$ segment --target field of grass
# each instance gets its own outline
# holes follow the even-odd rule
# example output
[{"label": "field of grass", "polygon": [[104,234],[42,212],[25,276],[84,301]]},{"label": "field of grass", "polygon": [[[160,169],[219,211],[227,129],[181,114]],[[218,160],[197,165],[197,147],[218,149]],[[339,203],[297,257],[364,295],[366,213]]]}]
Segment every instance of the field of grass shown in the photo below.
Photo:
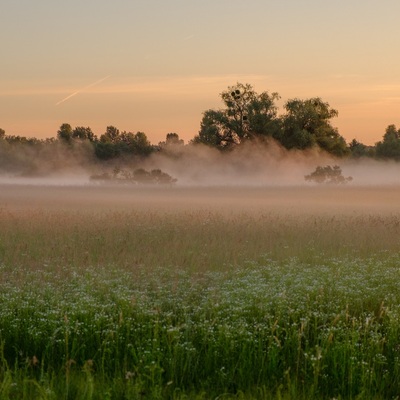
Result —
[{"label": "field of grass", "polygon": [[50,187],[2,185],[0,189],[0,399],[397,399],[400,394],[400,246],[400,187],[203,188]]}]

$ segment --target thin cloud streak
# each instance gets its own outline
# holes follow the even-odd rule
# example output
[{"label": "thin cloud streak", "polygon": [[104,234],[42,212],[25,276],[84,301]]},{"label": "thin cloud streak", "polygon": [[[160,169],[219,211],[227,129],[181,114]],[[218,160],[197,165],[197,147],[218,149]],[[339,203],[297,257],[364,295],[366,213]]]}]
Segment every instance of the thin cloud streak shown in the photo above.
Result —
[{"label": "thin cloud streak", "polygon": [[158,93],[185,94],[194,96],[206,93],[211,96],[218,96],[218,90],[223,91],[227,86],[234,85],[238,82],[248,82],[255,85],[273,80],[268,75],[217,75],[195,76],[184,77],[149,77],[145,78],[141,77],[131,78],[127,78],[118,82],[111,86],[106,86],[100,90],[104,93],[116,94],[121,93],[147,93],[151,94]]},{"label": "thin cloud streak", "polygon": [[[114,94],[143,94],[166,93],[179,95],[202,96],[206,94],[212,97],[218,96],[219,91],[225,90],[227,86],[234,85],[239,82],[252,84],[257,92],[266,91],[277,91],[283,98],[292,97],[300,97],[321,96],[324,100],[331,101],[330,98],[339,96],[346,97],[345,103],[368,103],[378,98],[397,96],[400,88],[400,84],[394,83],[371,84],[362,80],[351,87],[346,79],[339,83],[331,76],[310,80],[299,80],[289,79],[285,76],[262,74],[219,74],[217,75],[192,75],[176,77],[172,76],[129,76],[113,79],[113,83],[102,85],[93,90],[93,93]],[[68,90],[51,80],[47,85],[43,83],[29,87],[25,82],[6,86],[1,89],[0,97],[19,96],[56,95]],[[110,77],[110,75],[98,80],[69,95],[56,103],[57,106],[84,91],[97,85]]]},{"label": "thin cloud streak", "polygon": [[190,40],[194,38],[194,35],[192,34],[188,36],[187,36],[182,39],[182,41],[186,41]]},{"label": "thin cloud streak", "polygon": [[93,83],[92,83],[77,91],[73,93],[56,103],[56,106],[66,101],[80,93],[102,82],[110,77],[112,75],[108,75],[108,76],[102,78]]}]

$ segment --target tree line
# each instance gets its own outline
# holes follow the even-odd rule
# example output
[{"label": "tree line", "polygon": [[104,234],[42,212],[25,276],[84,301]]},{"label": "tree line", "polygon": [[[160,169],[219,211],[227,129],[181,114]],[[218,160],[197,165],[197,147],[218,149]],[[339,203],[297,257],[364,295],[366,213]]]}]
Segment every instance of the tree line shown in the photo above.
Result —
[{"label": "tree line", "polygon": [[[338,116],[338,111],[332,108],[319,97],[302,100],[297,98],[288,100],[284,105],[284,113],[279,115],[276,103],[280,98],[279,94],[266,92],[257,93],[250,84],[237,83],[220,94],[224,108],[206,110],[203,114],[198,134],[187,145],[193,146],[201,144],[224,151],[231,151],[247,142],[255,141],[261,145],[274,140],[287,149],[304,150],[317,147],[337,157],[367,157],[400,160],[400,130],[394,125],[388,125],[381,141],[372,146],[368,146],[354,139],[348,144],[332,124],[332,119]],[[171,146],[184,146],[183,141],[177,133],[167,133],[165,141],[152,145],[144,132],[127,132],[110,125],[99,137],[88,127],[79,126],[74,128],[69,123],[62,123],[55,137],[46,139],[28,138],[22,136],[8,135],[0,128],[0,154],[5,162],[7,150],[21,146],[32,148],[50,148],[61,144],[64,149],[84,146],[87,153],[99,161],[103,161],[125,157],[146,157],[153,153],[166,151]]]}]

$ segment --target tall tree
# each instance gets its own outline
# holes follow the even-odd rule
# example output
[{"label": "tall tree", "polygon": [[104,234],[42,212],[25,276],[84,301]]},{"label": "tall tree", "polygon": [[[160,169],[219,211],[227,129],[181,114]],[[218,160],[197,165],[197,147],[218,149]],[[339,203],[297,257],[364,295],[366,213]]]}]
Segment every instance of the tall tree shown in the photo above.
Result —
[{"label": "tall tree", "polygon": [[147,155],[151,153],[153,149],[144,132],[137,132],[135,135],[131,132],[124,132],[120,134],[118,143],[121,152],[129,153],[139,155]]},{"label": "tall tree", "polygon": [[96,138],[90,127],[75,127],[72,132],[72,138],[77,139],[84,140],[88,140],[91,142],[95,141],[95,137]]},{"label": "tall tree", "polygon": [[201,143],[222,149],[233,147],[247,140],[258,138],[275,137],[279,131],[279,121],[277,117],[277,108],[274,102],[279,99],[279,95],[275,93],[270,94],[266,92],[258,94],[254,91],[252,85],[238,83],[234,86],[228,87],[228,89],[220,94],[222,100],[225,106],[225,109],[215,110],[211,109],[204,112],[199,133],[193,140],[194,143]]},{"label": "tall tree", "polygon": [[158,150],[167,151],[167,150],[172,148],[183,147],[184,143],[184,140],[179,138],[179,135],[176,133],[167,133],[165,141],[160,141],[158,145]]},{"label": "tall tree", "polygon": [[112,126],[107,126],[106,131],[105,133],[101,135],[100,140],[101,142],[108,143],[114,143],[118,142],[120,134],[120,132],[116,127]]},{"label": "tall tree", "polygon": [[72,137],[72,133],[73,131],[71,125],[67,123],[63,123],[60,127],[57,133],[57,138],[62,141],[69,143],[71,141]]},{"label": "tall tree", "polygon": [[138,132],[135,134],[131,132],[121,132],[113,126],[108,126],[105,133],[101,135],[100,140],[95,143],[95,153],[98,158],[105,159],[109,159],[114,158],[123,154],[131,154],[144,156],[148,155],[153,151],[153,147],[148,140],[144,132]]},{"label": "tall tree", "polygon": [[179,135],[176,133],[167,133],[166,138],[165,144],[168,145],[182,145],[184,144],[184,140],[179,138]]},{"label": "tall tree", "polygon": [[279,140],[287,149],[306,149],[317,145],[324,150],[335,155],[340,156],[345,155],[348,151],[346,143],[343,137],[339,134],[337,129],[332,126],[330,120],[338,115],[338,111],[331,108],[328,103],[324,102],[319,98],[311,98],[306,100],[294,99],[288,101],[285,105],[286,114],[282,118],[282,132]]},{"label": "tall tree", "polygon": [[110,125],[106,127],[106,132],[100,136],[100,140],[95,142],[95,155],[99,158],[105,160],[111,159],[116,157],[120,155],[120,149],[118,144],[120,137],[120,131],[115,127]]},{"label": "tall tree", "polygon": [[353,158],[368,157],[374,157],[375,155],[375,147],[373,146],[368,146],[360,142],[354,138],[349,144],[349,147],[350,153]]},{"label": "tall tree", "polygon": [[389,125],[386,129],[385,133],[381,142],[376,143],[376,156],[379,158],[386,158],[391,159],[400,160],[400,128],[398,131],[395,125]]},{"label": "tall tree", "polygon": [[153,150],[153,148],[147,137],[145,133],[140,131],[133,135],[133,138],[132,145],[136,154],[145,156],[150,154]]}]

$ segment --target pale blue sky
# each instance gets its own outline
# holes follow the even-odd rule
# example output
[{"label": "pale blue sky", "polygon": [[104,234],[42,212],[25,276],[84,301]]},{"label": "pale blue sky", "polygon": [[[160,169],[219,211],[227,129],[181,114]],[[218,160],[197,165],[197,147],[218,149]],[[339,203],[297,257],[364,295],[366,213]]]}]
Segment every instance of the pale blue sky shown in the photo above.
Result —
[{"label": "pale blue sky", "polygon": [[[398,51],[400,4],[399,0],[340,0],[333,2],[310,0],[299,1],[223,0],[183,1],[71,0],[67,2],[51,0],[3,0],[1,7],[2,23],[0,27],[1,70],[0,79],[0,125],[7,133],[41,137],[54,136],[61,123],[68,122],[74,126],[89,126],[100,135],[110,123],[123,130],[144,131],[154,144],[164,138],[167,132],[176,131],[187,141],[197,133],[204,109],[220,106],[218,93],[238,81],[252,83],[256,91],[277,91],[282,97],[281,105],[290,98],[319,96],[339,111],[339,117],[332,122],[348,140],[355,137],[369,144],[379,140],[388,124],[400,124],[400,56]],[[62,100],[74,93],[71,97],[57,105]]]}]

